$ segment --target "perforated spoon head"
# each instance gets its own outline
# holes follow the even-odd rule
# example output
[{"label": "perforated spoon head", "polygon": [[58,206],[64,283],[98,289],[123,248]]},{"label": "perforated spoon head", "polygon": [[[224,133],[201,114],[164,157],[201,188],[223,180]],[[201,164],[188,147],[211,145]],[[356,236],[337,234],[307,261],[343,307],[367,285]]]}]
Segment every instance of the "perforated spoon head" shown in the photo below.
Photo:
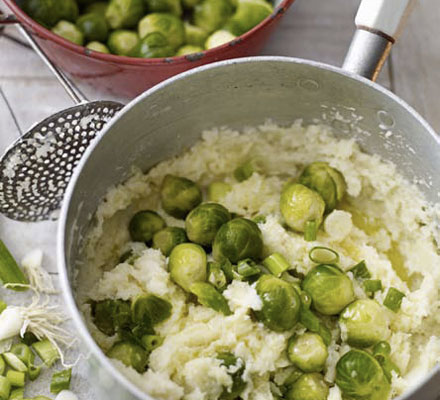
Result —
[{"label": "perforated spoon head", "polygon": [[104,126],[124,105],[110,101],[97,101],[78,105],[52,115],[33,127],[9,147],[0,160],[0,213],[12,219],[20,221],[33,222],[51,219],[57,219],[57,215],[63,199],[65,191],[76,166],[89,145],[97,136]]}]

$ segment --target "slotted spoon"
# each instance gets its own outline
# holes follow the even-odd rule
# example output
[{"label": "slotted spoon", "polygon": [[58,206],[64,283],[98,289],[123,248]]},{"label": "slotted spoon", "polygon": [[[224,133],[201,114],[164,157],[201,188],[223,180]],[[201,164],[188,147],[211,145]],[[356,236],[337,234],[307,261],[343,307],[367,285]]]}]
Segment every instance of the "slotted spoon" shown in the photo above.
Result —
[{"label": "slotted spoon", "polygon": [[73,84],[47,57],[25,28],[18,26],[21,31],[33,48],[48,66],[63,86],[76,105],[50,116],[34,126],[13,143],[6,151],[0,160],[0,212],[9,218],[20,221],[33,222],[56,218],[63,199],[65,190],[75,168],[88,146],[111,118],[124,106],[120,103],[112,101],[96,101],[90,102]]}]

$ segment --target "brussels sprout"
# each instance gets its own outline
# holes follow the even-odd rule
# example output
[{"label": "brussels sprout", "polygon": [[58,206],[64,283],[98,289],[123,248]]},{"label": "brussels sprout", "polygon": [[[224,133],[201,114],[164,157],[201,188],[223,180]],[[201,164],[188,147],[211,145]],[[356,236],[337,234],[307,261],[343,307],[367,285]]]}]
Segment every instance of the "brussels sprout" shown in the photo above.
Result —
[{"label": "brussels sprout", "polygon": [[237,8],[235,12],[228,22],[230,25],[235,27],[231,30],[238,35],[240,35],[250,30],[271,14],[273,12],[273,8],[271,4],[264,0],[238,0]]},{"label": "brussels sprout", "polygon": [[263,275],[258,279],[256,289],[258,294],[262,301],[263,305],[261,310],[255,312],[258,319],[264,323],[270,329],[279,332],[292,329],[298,321],[300,308],[300,300],[299,296],[292,285],[280,279],[270,275]]},{"label": "brussels sprout", "polygon": [[218,30],[211,34],[207,39],[205,43],[205,49],[209,49],[220,46],[231,41],[235,39],[236,37],[235,35],[225,30]]},{"label": "brussels sprout", "polygon": [[185,8],[189,9],[194,7],[202,1],[203,0],[182,0],[182,3]]},{"label": "brussels sprout", "polygon": [[177,218],[185,218],[190,211],[201,203],[202,199],[202,192],[196,183],[188,179],[171,175],[166,175],[162,183],[161,194],[162,207],[167,213]]},{"label": "brussels sprout", "polygon": [[205,246],[211,245],[217,233],[221,226],[228,222],[231,218],[229,211],[221,205],[216,203],[204,203],[193,209],[187,216],[185,221],[185,225],[188,237],[193,242]]},{"label": "brussels sprout", "polygon": [[184,45],[178,49],[175,55],[178,56],[183,56],[201,52],[204,51],[204,48],[198,46],[190,45]]},{"label": "brussels sprout", "polygon": [[286,400],[326,400],[329,394],[329,389],[322,375],[318,373],[306,373],[308,374],[301,375],[293,384],[290,389],[285,396]]},{"label": "brussels sprout", "polygon": [[79,15],[79,9],[76,0],[64,0],[56,3],[57,11],[59,18],[59,19],[66,20],[71,22],[75,22],[77,19]]},{"label": "brussels sprout", "polygon": [[307,296],[302,295],[306,292],[302,292],[301,295],[301,304],[299,322],[306,328],[310,331],[319,335],[323,339],[324,343],[328,346],[330,345],[332,339],[332,335],[330,331],[320,318],[315,315],[309,308],[308,299],[303,298]]},{"label": "brussels sprout", "polygon": [[341,390],[344,396],[351,398],[362,400],[380,400],[387,399],[390,391],[390,386],[379,363],[368,353],[362,350],[352,349],[340,358],[336,366],[336,377],[335,382]]},{"label": "brussels sprout", "polygon": [[173,48],[169,44],[167,38],[162,34],[158,32],[152,32],[138,42],[137,46],[133,50],[130,55],[134,57],[149,58],[160,58],[173,56],[175,52]]},{"label": "brussels sprout", "polygon": [[229,2],[224,0],[204,0],[195,6],[194,9],[193,17],[195,25],[200,27],[210,33],[220,29],[233,12],[233,8]]},{"label": "brussels sprout", "polygon": [[205,252],[202,247],[196,244],[188,243],[176,245],[172,251],[169,258],[169,265],[168,265],[171,277],[174,281],[186,291],[189,292],[190,288],[193,283],[206,281],[207,277],[207,257]]},{"label": "brussels sprout", "polygon": [[84,40],[84,36],[82,32],[77,28],[75,24],[67,21],[61,20],[52,28],[52,32],[78,45],[83,45]]},{"label": "brussels sprout", "polygon": [[148,242],[152,240],[154,234],[164,228],[166,224],[162,217],[155,212],[150,210],[144,210],[138,212],[134,215],[130,221],[129,226],[130,237],[133,241],[144,242]]},{"label": "brussels sprout", "polygon": [[280,210],[288,226],[293,229],[299,232],[305,232],[311,229],[312,231],[312,237],[316,236],[316,232],[322,222],[325,208],[325,203],[319,194],[303,185],[295,183],[291,183],[286,185],[282,192],[280,202]]},{"label": "brussels sprout", "polygon": [[121,300],[105,300],[97,302],[91,302],[91,313],[95,326],[102,332],[108,336],[112,336],[121,328],[129,326],[131,322],[131,315],[130,306],[128,302]]},{"label": "brussels sprout", "polygon": [[349,304],[355,300],[354,288],[350,279],[337,267],[329,265],[321,264],[312,269],[307,275],[302,283],[302,288],[311,296],[314,308],[319,312],[325,315],[334,315],[339,313]]},{"label": "brussels sprout", "polygon": [[171,316],[172,306],[169,302],[155,295],[138,296],[131,304],[131,309],[132,321],[137,324],[143,325],[147,327],[151,327],[166,320]]},{"label": "brussels sprout", "polygon": [[107,23],[104,17],[96,13],[83,14],[77,21],[76,24],[79,29],[83,32],[84,36],[87,41],[105,41],[108,36],[108,28]]},{"label": "brussels sprout", "polygon": [[236,271],[240,276],[240,277],[247,278],[252,278],[256,276],[257,275],[261,275],[261,271],[254,261],[250,259],[246,259],[238,262],[236,268],[235,267]]},{"label": "brussels sprout", "polygon": [[332,211],[336,206],[339,201],[341,201],[345,193],[346,185],[343,175],[341,173],[324,162],[314,162],[306,167],[299,178],[299,183],[300,183],[319,193],[325,202],[326,206],[326,212]]},{"label": "brussels sprout", "polygon": [[110,53],[110,51],[106,45],[97,41],[92,41],[86,45],[87,48],[94,51],[104,53]]},{"label": "brussels sprout", "polygon": [[[199,27],[193,25],[187,22],[184,23],[185,36],[185,40],[187,44],[197,46],[204,47],[208,34],[205,30]],[[212,199],[210,200],[217,201],[213,199]],[[223,184],[226,185],[228,184]],[[208,190],[209,192],[209,187]]]},{"label": "brussels sprout", "polygon": [[239,397],[246,387],[246,383],[242,377],[245,367],[244,361],[240,358],[235,357],[235,355],[229,352],[222,352],[217,355],[217,359],[221,360],[221,365],[229,369],[231,367],[235,367],[237,368],[235,372],[231,374],[232,380],[232,386],[229,390],[225,388],[221,394],[218,400],[235,400]]},{"label": "brussels sprout", "polygon": [[190,292],[197,296],[198,302],[206,307],[211,308],[226,315],[231,315],[232,313],[230,309],[227,301],[222,294],[217,291],[210,283],[202,282],[195,282],[190,287]]},{"label": "brussels sprout", "polygon": [[92,13],[96,13],[100,15],[105,16],[108,6],[108,3],[106,2],[97,2],[90,4],[85,8],[84,12],[85,14]]},{"label": "brussels sprout", "polygon": [[174,15],[167,13],[153,13],[146,16],[139,22],[138,31],[140,38],[145,38],[149,34],[153,32],[158,32],[165,36],[171,46],[176,49],[182,45],[185,41],[185,32],[184,25],[181,19],[180,19]]},{"label": "brussels sprout", "polygon": [[391,351],[391,347],[387,341],[381,341],[374,346],[372,350],[374,358],[378,361],[381,366],[388,381],[391,382],[392,378],[393,372],[398,375],[400,375],[400,370],[397,366],[392,360],[390,355]]},{"label": "brussels sprout", "polygon": [[126,341],[121,341],[123,342],[118,342],[106,353],[109,358],[120,360],[126,366],[134,368],[137,372],[141,373],[145,372],[147,366],[148,360],[148,353],[140,346],[134,343]]},{"label": "brussels sprout", "polygon": [[328,356],[328,350],[322,338],[317,334],[308,332],[299,336],[293,337],[289,340],[287,352],[289,360],[297,367],[306,372],[319,372],[323,370]]},{"label": "brussels sprout", "polygon": [[60,15],[58,9],[58,0],[25,0],[23,3],[23,10],[33,19],[37,22],[46,27],[51,27],[55,25],[60,19]]},{"label": "brussels sprout", "polygon": [[358,347],[368,347],[388,338],[390,333],[389,328],[389,322],[385,310],[375,300],[367,299],[362,299],[355,301],[346,307],[340,315],[339,322],[341,330],[346,337],[346,340],[350,345]]},{"label": "brussels sprout", "polygon": [[246,258],[250,258],[257,261],[261,256],[263,247],[263,244],[261,232],[257,225],[252,221],[242,218],[236,218],[223,225],[218,231],[213,243],[213,255],[216,260],[220,260],[224,258],[228,259],[233,263]]},{"label": "brussels sprout", "polygon": [[187,236],[185,231],[183,228],[175,227],[168,227],[161,230],[154,234],[153,239],[153,248],[159,249],[165,256],[169,256],[173,248],[179,244],[187,242]]},{"label": "brussels sprout", "polygon": [[144,0],[147,7],[148,12],[151,13],[164,12],[173,14],[179,17],[182,15],[182,8],[180,0]]},{"label": "brussels sprout", "polygon": [[127,30],[116,30],[111,32],[107,43],[108,47],[112,53],[117,55],[124,56],[129,56],[134,50],[137,46],[139,42],[139,38],[136,32]]},{"label": "brussels sprout", "polygon": [[135,27],[144,14],[145,10],[144,5],[144,0],[110,0],[105,16],[111,28],[113,29],[130,28]]}]

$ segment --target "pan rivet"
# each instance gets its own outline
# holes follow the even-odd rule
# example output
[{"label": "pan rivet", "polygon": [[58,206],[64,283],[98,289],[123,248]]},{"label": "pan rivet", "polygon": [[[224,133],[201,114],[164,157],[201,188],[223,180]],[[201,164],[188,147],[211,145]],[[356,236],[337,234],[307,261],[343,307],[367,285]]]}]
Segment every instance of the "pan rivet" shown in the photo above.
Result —
[{"label": "pan rivet", "polygon": [[301,86],[301,88],[309,91],[314,92],[319,90],[320,86],[318,82],[312,79],[304,78],[300,78],[297,83],[300,88]]}]

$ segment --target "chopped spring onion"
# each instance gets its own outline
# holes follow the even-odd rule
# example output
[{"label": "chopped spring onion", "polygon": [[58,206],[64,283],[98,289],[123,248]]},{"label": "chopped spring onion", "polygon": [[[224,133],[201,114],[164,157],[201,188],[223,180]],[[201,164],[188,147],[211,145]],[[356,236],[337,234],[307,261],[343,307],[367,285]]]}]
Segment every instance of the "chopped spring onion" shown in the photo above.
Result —
[{"label": "chopped spring onion", "polygon": [[216,288],[221,290],[222,289],[227,285],[227,281],[226,276],[223,270],[221,269],[219,264],[214,262],[209,262],[208,265],[208,282],[215,286]]},{"label": "chopped spring onion", "polygon": [[63,390],[57,395],[55,400],[78,400],[78,397],[72,392],[68,390]]},{"label": "chopped spring onion", "polygon": [[33,381],[37,379],[40,375],[41,371],[41,366],[38,366],[30,365],[28,371],[28,375],[30,380]]},{"label": "chopped spring onion", "polygon": [[400,309],[402,300],[405,295],[405,294],[401,292],[397,289],[393,287],[391,287],[388,291],[384,301],[383,304],[385,306],[394,312],[396,312]]},{"label": "chopped spring onion", "polygon": [[213,182],[208,186],[207,195],[208,193],[208,198],[210,201],[217,202],[221,201],[232,189],[231,185],[228,184],[224,182]]},{"label": "chopped spring onion", "polygon": [[18,387],[24,387],[25,383],[25,378],[26,376],[24,372],[9,370],[6,375],[6,377],[9,381],[11,385],[11,386]]},{"label": "chopped spring onion", "polygon": [[23,343],[19,343],[15,344],[11,347],[10,352],[16,355],[22,362],[28,366],[28,367],[34,363],[35,355],[27,345]]},{"label": "chopped spring onion", "polygon": [[277,253],[273,253],[263,260],[263,265],[268,268],[271,273],[277,277],[281,276],[282,273],[288,270],[290,266],[287,260],[281,254]]},{"label": "chopped spring onion", "polygon": [[5,377],[4,376],[0,376],[0,400],[8,400],[10,395],[11,387],[10,381]]},{"label": "chopped spring onion", "polygon": [[63,390],[68,390],[70,386],[71,376],[72,371],[71,369],[67,369],[53,374],[51,383],[50,388],[51,393],[57,394]]},{"label": "chopped spring onion", "polygon": [[3,375],[5,371],[6,367],[6,364],[2,356],[0,354],[0,375]]},{"label": "chopped spring onion", "polygon": [[312,241],[316,240],[317,236],[318,229],[319,227],[315,220],[311,220],[313,221],[307,221],[305,225],[304,238],[307,241]]},{"label": "chopped spring onion", "polygon": [[339,260],[339,254],[335,251],[329,248],[321,246],[316,246],[311,249],[309,253],[309,257],[312,262],[319,264],[336,264]]},{"label": "chopped spring onion", "polygon": [[375,357],[382,356],[386,356],[390,355],[391,351],[391,347],[388,342],[384,341],[381,341],[374,346],[372,350],[374,358]]},{"label": "chopped spring onion", "polygon": [[16,371],[23,372],[27,372],[28,368],[25,363],[22,362],[14,353],[8,352],[7,353],[3,353],[4,360],[5,360],[7,365],[14,369]]},{"label": "chopped spring onion", "polygon": [[382,290],[382,284],[381,280],[374,280],[368,279],[363,282],[364,290],[368,293],[374,293],[378,291]]},{"label": "chopped spring onion", "polygon": [[32,399],[33,400],[51,400],[51,399],[45,396],[43,396],[39,395],[41,396],[37,396]]},{"label": "chopped spring onion", "polygon": [[236,267],[236,270],[239,275],[245,278],[246,278],[260,274],[260,270],[256,266],[255,262],[250,259],[246,259],[239,261]]},{"label": "chopped spring onion", "polygon": [[163,343],[163,338],[157,335],[144,335],[141,340],[143,346],[145,350],[149,353],[150,353],[158,347]]},{"label": "chopped spring onion", "polygon": [[18,291],[28,290],[28,282],[24,274],[11,254],[1,239],[0,242],[0,281],[10,289]]},{"label": "chopped spring onion", "polygon": [[253,218],[253,222],[255,222],[256,224],[263,223],[263,225],[266,221],[266,216],[262,215],[258,215]]},{"label": "chopped spring onion", "polygon": [[363,260],[350,269],[349,271],[353,273],[354,277],[360,279],[370,279],[371,275],[368,269],[364,260]]},{"label": "chopped spring onion", "polygon": [[254,172],[256,172],[258,168],[254,159],[251,159],[246,162],[235,169],[233,174],[235,178],[238,182],[242,182],[248,179],[252,176]]},{"label": "chopped spring onion", "polygon": [[0,314],[7,308],[7,304],[3,301],[0,300]]},{"label": "chopped spring onion", "polygon": [[17,388],[13,390],[12,390],[9,397],[9,400],[23,400],[24,398],[24,388]]},{"label": "chopped spring onion", "polygon": [[215,289],[211,284],[204,282],[195,282],[190,287],[190,292],[197,296],[198,302],[206,307],[214,309],[215,311],[223,313],[225,315],[231,315],[232,313],[230,309],[227,301],[222,294]]},{"label": "chopped spring onion", "polygon": [[50,368],[60,357],[58,349],[47,339],[46,340],[40,341],[32,344],[32,347],[43,362]]}]

